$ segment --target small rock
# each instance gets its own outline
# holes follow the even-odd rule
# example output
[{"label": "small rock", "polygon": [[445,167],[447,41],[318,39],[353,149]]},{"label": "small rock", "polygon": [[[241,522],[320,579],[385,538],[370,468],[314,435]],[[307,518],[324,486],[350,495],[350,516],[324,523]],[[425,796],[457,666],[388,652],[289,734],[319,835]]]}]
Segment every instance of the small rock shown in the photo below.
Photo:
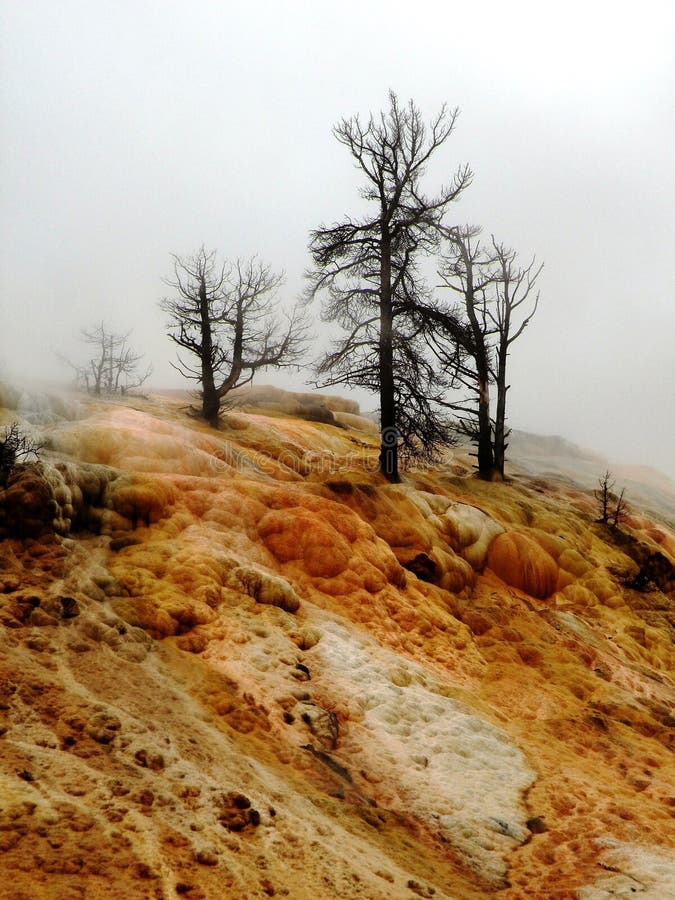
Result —
[{"label": "small rock", "polygon": [[536,834],[546,833],[549,829],[545,824],[542,818],[537,816],[529,819],[526,823],[526,826],[531,833]]},{"label": "small rock", "polygon": [[108,744],[112,742],[121,727],[121,721],[115,716],[104,713],[98,713],[89,720],[85,728],[85,732],[94,740],[103,744]]},{"label": "small rock", "polygon": [[164,769],[165,765],[164,757],[160,754],[149,754],[144,748],[135,753],[135,760],[137,765],[157,771]]},{"label": "small rock", "polygon": [[62,617],[65,619],[74,618],[80,614],[80,610],[79,605],[76,599],[69,596],[59,598],[62,606]]},{"label": "small rock", "polygon": [[251,804],[250,800],[243,794],[236,792],[232,792],[226,796],[231,805],[238,809],[246,809],[250,808]]},{"label": "small rock", "polygon": [[38,606],[37,608],[33,609],[28,618],[30,624],[38,627],[53,626],[58,624],[58,620],[54,617],[50,615]]},{"label": "small rock", "polygon": [[148,865],[143,863],[139,863],[136,868],[138,877],[144,879],[155,879],[159,877]]},{"label": "small rock", "polygon": [[118,552],[126,547],[136,545],[141,543],[140,539],[129,536],[121,536],[111,539],[109,546],[111,551]]},{"label": "small rock", "polygon": [[210,850],[203,849],[195,852],[195,859],[199,864],[207,866],[216,866],[218,863],[218,859],[215,853]]},{"label": "small rock", "polygon": [[423,885],[411,878],[407,883],[407,887],[414,893],[421,897],[428,898],[432,897],[435,893],[435,889],[430,886]]}]

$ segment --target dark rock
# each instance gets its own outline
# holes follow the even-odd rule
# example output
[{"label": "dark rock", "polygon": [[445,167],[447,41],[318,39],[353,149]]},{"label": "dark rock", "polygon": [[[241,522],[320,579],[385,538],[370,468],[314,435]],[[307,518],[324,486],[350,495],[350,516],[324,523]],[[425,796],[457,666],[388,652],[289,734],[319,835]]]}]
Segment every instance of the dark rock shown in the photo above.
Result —
[{"label": "dark rock", "polygon": [[307,676],[307,680],[311,680],[310,670],[307,666],[302,663],[296,663],[295,669],[303,673]]},{"label": "dark rock", "polygon": [[135,753],[135,761],[137,765],[157,771],[164,769],[165,765],[164,757],[160,754],[149,754],[144,748]]},{"label": "dark rock", "polygon": [[407,882],[408,889],[419,896],[425,898],[430,898],[435,894],[435,890],[433,887],[421,884],[415,880],[411,879]]},{"label": "dark rock", "polygon": [[138,863],[136,868],[138,877],[142,879],[155,879],[159,877],[147,864],[143,863]]},{"label": "dark rock", "polygon": [[133,546],[141,543],[140,539],[129,535],[124,535],[113,538],[110,542],[109,547],[112,552],[117,552],[129,546]]},{"label": "dark rock", "polygon": [[221,824],[229,830],[237,832],[242,831],[248,826],[257,827],[261,820],[260,813],[256,810],[251,808],[251,802],[248,797],[238,792],[231,792],[221,797],[218,819]]},{"label": "dark rock", "polygon": [[76,599],[72,597],[67,596],[59,598],[62,606],[62,617],[65,619],[74,618],[80,614],[80,610],[79,605]]},{"label": "dark rock", "polygon": [[227,795],[227,799],[232,806],[238,809],[248,809],[251,805],[251,801],[243,794],[236,792],[232,792]]},{"label": "dark rock", "polygon": [[535,834],[539,834],[547,832],[549,830],[542,818],[537,816],[527,820],[526,826],[531,833]]}]

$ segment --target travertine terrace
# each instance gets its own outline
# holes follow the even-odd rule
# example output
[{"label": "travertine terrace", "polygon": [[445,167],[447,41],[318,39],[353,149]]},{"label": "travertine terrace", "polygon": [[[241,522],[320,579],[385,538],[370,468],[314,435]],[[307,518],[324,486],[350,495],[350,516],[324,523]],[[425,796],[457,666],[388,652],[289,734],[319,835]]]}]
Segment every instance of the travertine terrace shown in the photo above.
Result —
[{"label": "travertine terrace", "polygon": [[406,472],[402,485],[389,485],[377,474],[374,429],[347,404],[333,411],[306,398],[291,406],[226,412],[219,433],[190,418],[181,401],[164,397],[117,402],[53,401],[32,412],[16,391],[4,389],[0,424],[16,421],[46,444],[39,464],[15,472],[0,500],[0,895],[13,899],[225,898],[582,898],[675,896],[673,753],[673,572],[675,537],[667,521],[633,509],[619,533],[597,524],[593,493],[568,482],[517,472],[504,484],[481,484],[471,477],[467,452],[451,451],[438,469]]}]

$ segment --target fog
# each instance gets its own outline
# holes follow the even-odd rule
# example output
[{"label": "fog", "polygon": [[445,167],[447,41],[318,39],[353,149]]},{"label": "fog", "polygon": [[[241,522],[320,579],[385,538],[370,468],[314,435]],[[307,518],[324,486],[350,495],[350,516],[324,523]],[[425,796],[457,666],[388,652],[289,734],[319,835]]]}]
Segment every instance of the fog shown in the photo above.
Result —
[{"label": "fog", "polygon": [[[426,183],[433,189],[465,161],[475,170],[474,183],[452,209],[448,221],[479,224],[522,254],[545,261],[538,314],[512,350],[510,420],[515,427],[559,435],[606,454],[612,461],[654,465],[675,475],[672,276],[673,4],[665,2],[503,3],[393,2],[186,2],[150,0],[96,4],[74,0],[26,0],[1,5],[1,89],[2,193],[0,378],[37,374],[56,383],[70,378],[56,354],[82,358],[78,332],[103,320],[116,331],[133,330],[131,342],[154,365],[154,387],[184,385],[169,363],[174,354],[157,301],[168,292],[161,279],[171,274],[171,253],[188,254],[203,244],[230,258],[256,253],[286,275],[284,302],[292,303],[303,290],[309,230],[359,209],[358,178],[347,151],[334,140],[330,129],[340,117],[383,109],[390,87],[405,101],[412,97],[429,119],[444,101],[462,110],[456,131],[429,168]],[[301,387],[309,374],[271,375],[259,380]],[[316,346],[325,330],[316,310]],[[360,396],[366,409],[376,401]]]}]

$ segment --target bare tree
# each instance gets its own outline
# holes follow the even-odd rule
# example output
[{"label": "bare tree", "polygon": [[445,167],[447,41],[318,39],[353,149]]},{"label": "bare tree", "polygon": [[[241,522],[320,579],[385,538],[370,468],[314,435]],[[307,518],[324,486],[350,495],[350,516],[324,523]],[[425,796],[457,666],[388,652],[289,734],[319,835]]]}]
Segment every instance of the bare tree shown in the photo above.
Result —
[{"label": "bare tree", "polygon": [[606,525],[609,519],[610,511],[610,505],[612,494],[612,490],[615,483],[611,476],[611,474],[608,469],[599,481],[599,488],[594,491],[594,495],[599,505],[600,511],[600,516],[599,521]]},{"label": "bare tree", "polygon": [[14,422],[4,428],[4,433],[0,438],[0,487],[6,487],[12,473],[17,465],[27,461],[32,457],[36,461],[43,446],[21,432],[18,422]]},{"label": "bare tree", "polygon": [[611,524],[612,528],[617,528],[622,518],[626,511],[627,505],[624,499],[625,491],[625,487],[621,489],[621,493],[617,496],[614,491],[615,483],[611,473],[608,469],[598,481],[599,487],[594,491],[594,495],[598,503],[600,514],[598,521],[604,524]]},{"label": "bare tree", "polygon": [[[518,266],[516,253],[491,237],[491,247],[484,247],[479,240],[480,230],[472,225],[446,230],[447,248],[439,273],[444,284],[459,297],[464,320],[464,330],[454,324],[450,329],[440,322],[440,328],[432,337],[432,346],[455,386],[460,385],[469,390],[469,397],[446,404],[458,414],[461,428],[477,444],[477,465],[479,477],[488,480],[503,478],[507,440],[510,430],[506,428],[507,393],[510,387],[507,381],[507,364],[511,346],[528,325],[537,308],[539,295],[533,296],[535,284],[543,266],[535,267],[534,259],[524,269]],[[491,407],[491,387],[496,386],[496,405]]]},{"label": "bare tree", "polygon": [[472,176],[468,166],[459,167],[450,184],[430,198],[423,193],[421,183],[429,159],[445,143],[455,128],[459,111],[442,108],[427,128],[413,101],[401,107],[394,92],[389,93],[389,109],[363,123],[358,116],[342,120],[334,129],[335,138],[348,149],[366,182],[360,194],[370,204],[373,212],[357,220],[349,217],[330,227],[322,226],[311,233],[310,248],[315,268],[308,273],[310,280],[309,297],[326,294],[322,318],[339,323],[345,334],[317,365],[318,383],[322,386],[341,384],[364,387],[379,393],[381,437],[380,470],[392,483],[399,479],[398,455],[400,446],[413,453],[418,449],[427,454],[450,433],[429,398],[433,388],[433,371],[424,360],[424,308],[429,306],[429,295],[418,268],[419,257],[435,252],[444,213],[470,183]]},{"label": "bare tree", "polygon": [[489,292],[495,277],[491,259],[485,254],[478,238],[479,228],[466,226],[448,230],[448,248],[439,273],[444,284],[459,296],[462,312],[466,320],[466,338],[461,355],[457,355],[455,335],[441,332],[441,359],[446,365],[451,364],[455,380],[470,391],[469,399],[448,404],[458,414],[462,430],[477,443],[478,472],[481,478],[489,479],[493,476],[495,465],[490,402],[490,390],[492,345],[490,341],[491,329],[487,313]]},{"label": "bare tree", "polygon": [[110,330],[102,322],[90,330],[81,330],[81,337],[85,344],[91,347],[91,357],[83,364],[74,363],[62,357],[59,358],[75,371],[77,383],[89,393],[98,396],[105,394],[119,394],[124,395],[141,386],[152,375],[152,366],[139,371],[139,365],[143,357],[132,349],[128,342],[131,332],[117,333]]},{"label": "bare tree", "polygon": [[275,273],[257,258],[219,265],[214,251],[209,253],[202,247],[196,254],[187,257],[173,256],[175,276],[166,283],[176,291],[176,297],[163,299],[159,305],[168,316],[168,337],[197,360],[193,362],[184,360],[179,353],[175,368],[186,377],[201,384],[201,415],[214,427],[218,426],[221,403],[231,390],[251,381],[258,370],[265,367],[297,365],[304,349],[306,326],[303,318],[295,309],[285,317],[279,313],[275,297],[284,275]]},{"label": "bare tree", "polygon": [[622,518],[626,511],[627,507],[626,501],[624,499],[625,491],[625,487],[624,487],[617,498],[612,519],[612,527],[617,528]]},{"label": "bare tree", "polygon": [[494,421],[494,467],[499,476],[503,478],[507,445],[506,441],[510,433],[505,424],[506,419],[507,393],[511,386],[507,383],[507,363],[511,345],[520,337],[537,310],[540,292],[533,293],[538,278],[543,268],[543,263],[537,266],[534,257],[526,267],[518,267],[516,252],[499,243],[491,235],[491,240],[496,268],[493,301],[488,307],[487,314],[495,330],[496,340],[492,373],[497,387],[497,406]]}]

